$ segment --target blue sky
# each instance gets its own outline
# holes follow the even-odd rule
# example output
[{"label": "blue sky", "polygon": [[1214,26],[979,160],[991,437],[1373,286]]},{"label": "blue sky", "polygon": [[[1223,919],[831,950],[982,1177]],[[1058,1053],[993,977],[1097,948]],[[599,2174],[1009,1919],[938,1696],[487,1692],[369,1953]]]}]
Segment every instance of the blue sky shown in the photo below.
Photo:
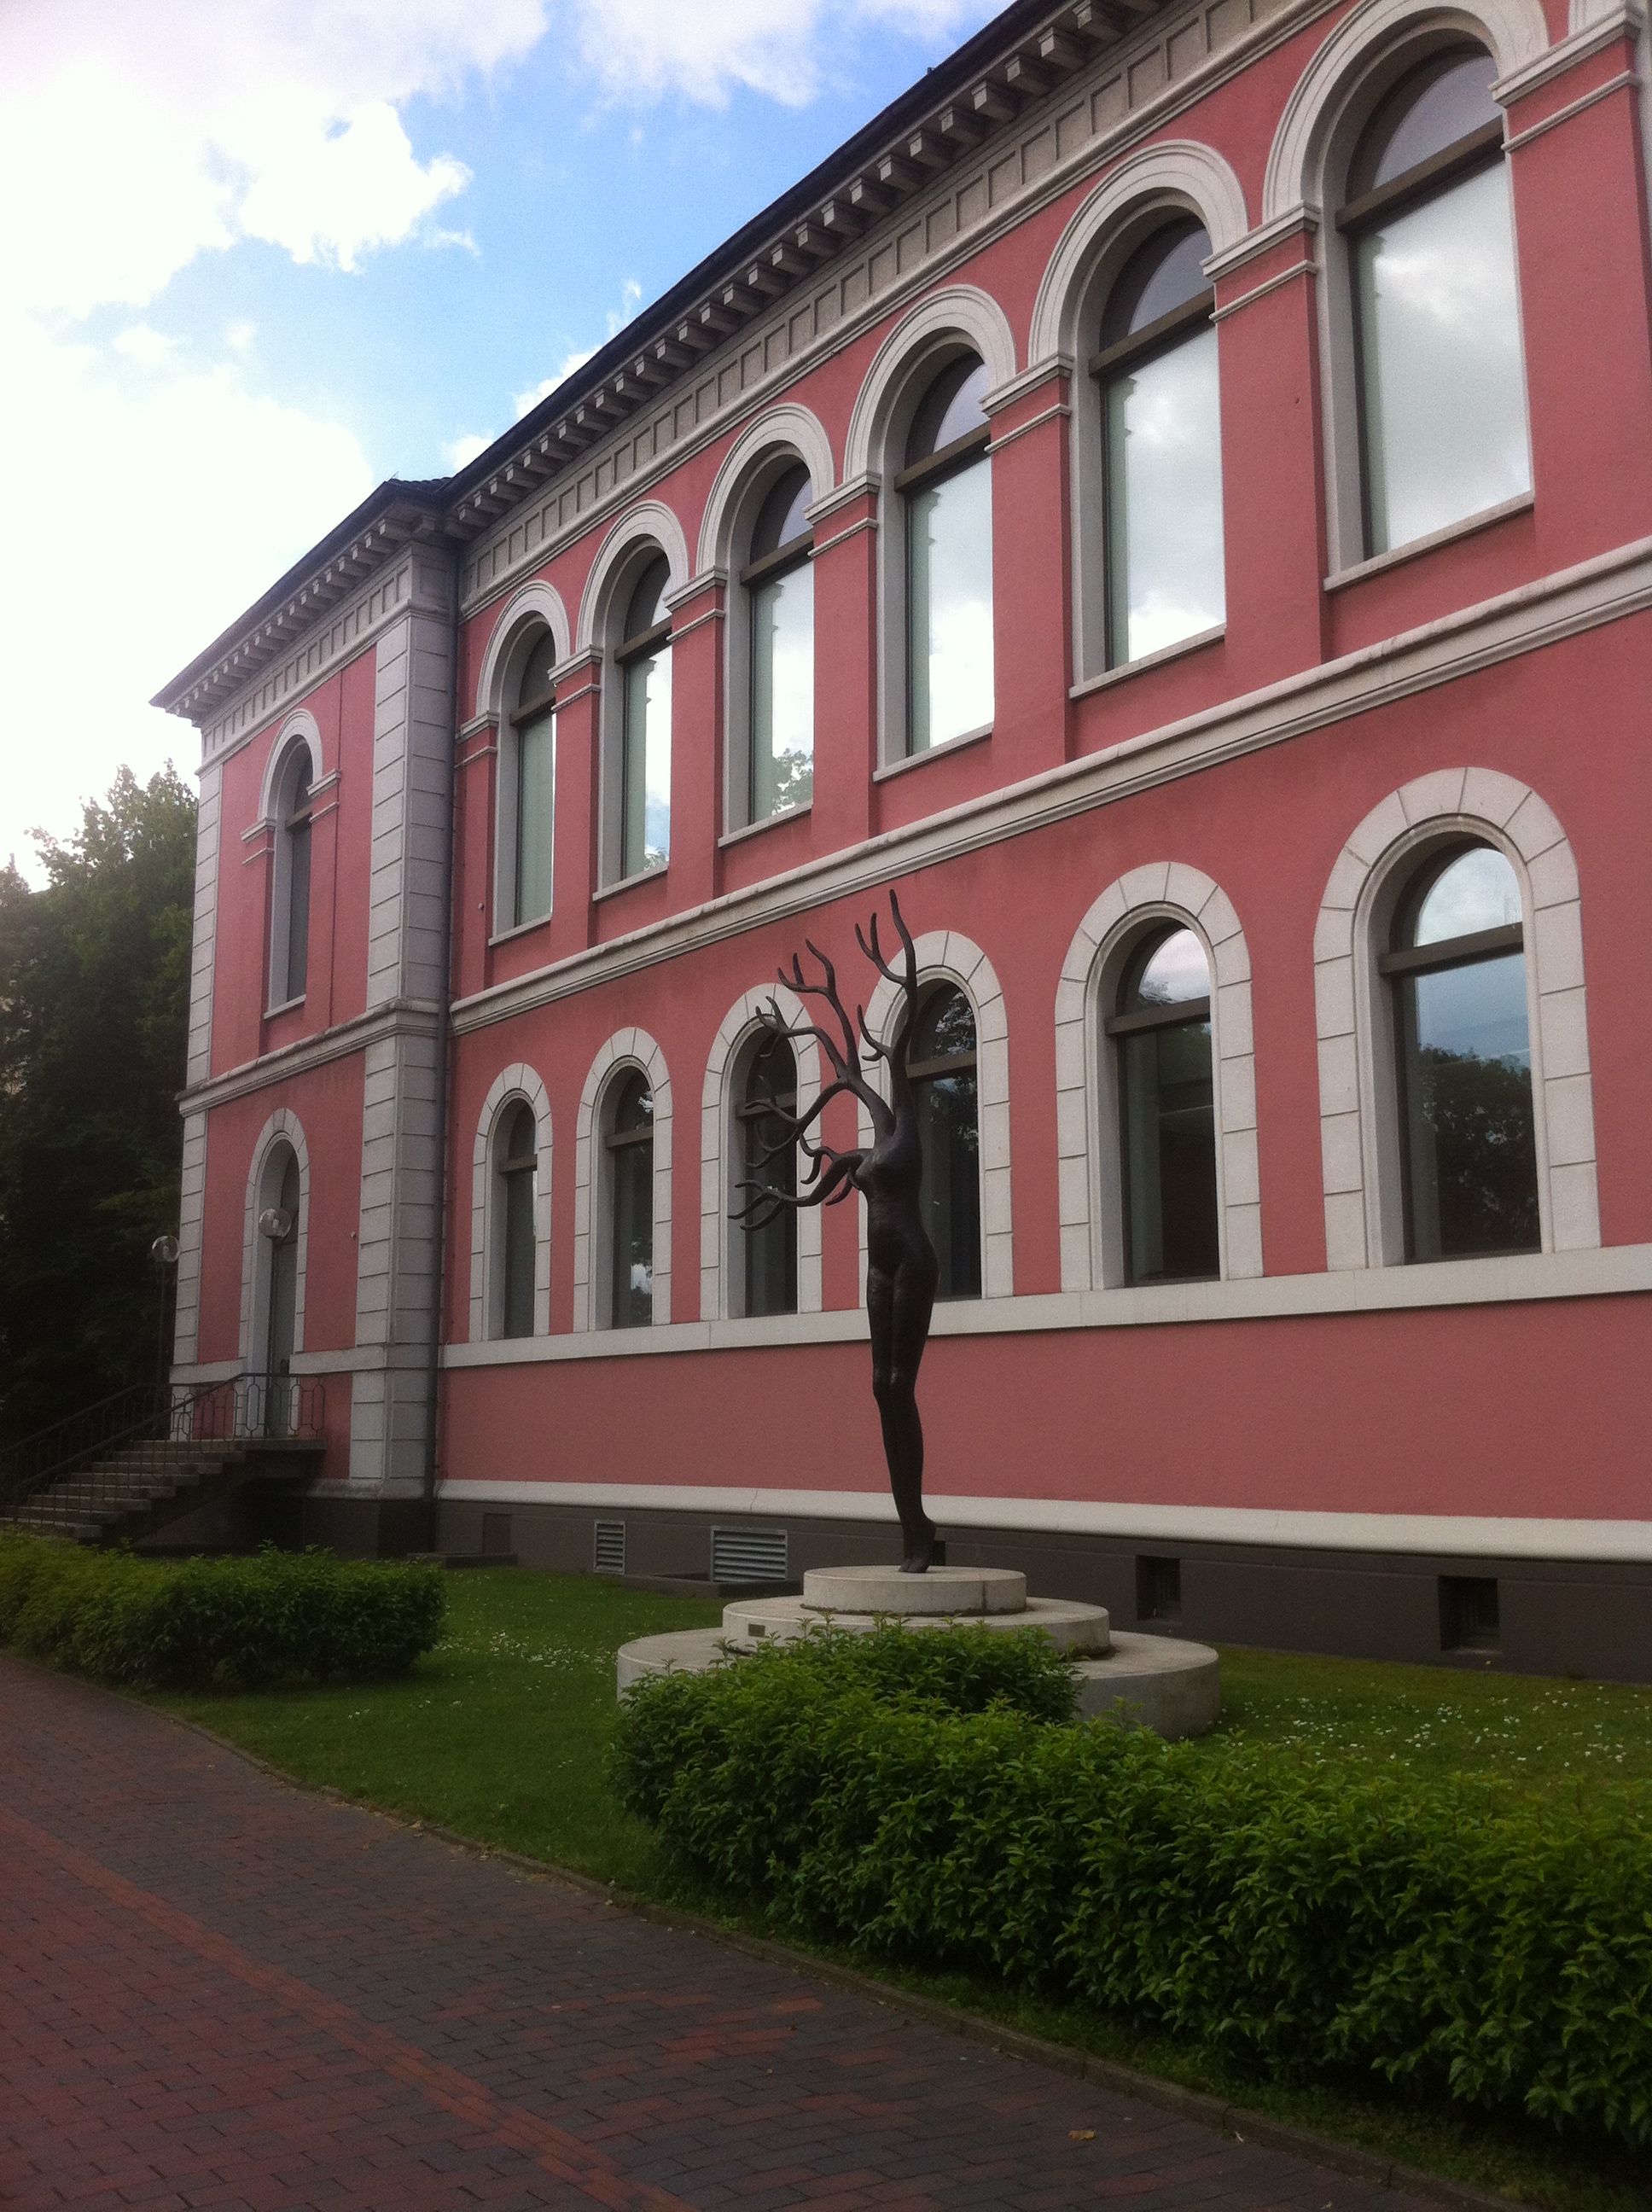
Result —
[{"label": "blue sky", "polygon": [[194,732],[146,707],[147,697],[382,477],[442,474],[506,428],[533,398],[996,11],[973,0],[714,0],[671,11],[653,0],[0,0],[0,189],[32,219],[0,241],[0,355],[14,513],[29,520],[0,547],[0,589],[15,734],[0,799],[0,852],[33,871],[32,829],[66,835],[124,761],[145,776],[167,758],[193,767]]}]

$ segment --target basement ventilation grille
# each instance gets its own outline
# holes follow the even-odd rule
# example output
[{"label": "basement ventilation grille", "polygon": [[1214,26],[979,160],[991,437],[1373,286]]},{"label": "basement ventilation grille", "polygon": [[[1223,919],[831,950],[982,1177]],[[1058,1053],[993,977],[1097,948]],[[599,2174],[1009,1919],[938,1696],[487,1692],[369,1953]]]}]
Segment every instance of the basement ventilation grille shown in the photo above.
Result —
[{"label": "basement ventilation grille", "polygon": [[714,1528],[711,1533],[711,1579],[715,1583],[785,1582],[788,1577],[788,1535],[787,1530],[764,1530],[739,1528]]},{"label": "basement ventilation grille", "polygon": [[593,1572],[622,1576],[626,1572],[626,1525],[623,1521],[598,1521],[594,1522],[593,1553]]}]

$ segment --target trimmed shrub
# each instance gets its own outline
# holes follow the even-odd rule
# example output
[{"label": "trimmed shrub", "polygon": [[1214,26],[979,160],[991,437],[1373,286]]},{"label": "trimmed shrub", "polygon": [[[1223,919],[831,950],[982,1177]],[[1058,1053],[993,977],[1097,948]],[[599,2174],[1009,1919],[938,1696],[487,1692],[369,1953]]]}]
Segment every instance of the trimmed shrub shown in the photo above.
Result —
[{"label": "trimmed shrub", "polygon": [[294,1554],[267,1548],[252,1558],[200,1559],[180,1564],[145,1560],[125,1553],[84,1553],[26,1537],[0,1538],[0,1641],[27,1656],[129,1687],[252,1690],[281,1682],[365,1680],[404,1673],[440,1635],[446,1604],[442,1573],[435,1567],[344,1562],[319,1550]]},{"label": "trimmed shrub", "polygon": [[[874,1662],[850,1649],[853,1638],[809,1638],[701,1675],[646,1679],[627,1697],[612,1768],[623,1802],[657,1827],[663,1846],[685,1869],[729,1889],[766,1899],[776,1916],[868,1950],[932,1968],[973,1972],[1151,2021],[1214,2045],[1257,2072],[1283,2079],[1375,2073],[1457,2105],[1518,2111],[1637,2147],[1652,2145],[1652,1826],[1642,1816],[1521,1796],[1496,1782],[1332,1775],[1249,1746],[1171,1744],[1105,1724],[1065,1725],[1005,1696],[981,1697],[979,1679],[949,1675],[937,1646],[984,1641],[984,1632],[891,1632]],[[974,1702],[948,1702],[949,1680],[971,1680]]]}]

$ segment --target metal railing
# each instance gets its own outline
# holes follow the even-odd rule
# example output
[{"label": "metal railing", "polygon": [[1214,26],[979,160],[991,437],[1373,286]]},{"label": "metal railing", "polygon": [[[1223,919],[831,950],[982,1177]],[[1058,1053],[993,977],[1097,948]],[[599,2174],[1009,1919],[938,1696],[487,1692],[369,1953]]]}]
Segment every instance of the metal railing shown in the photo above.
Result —
[{"label": "metal railing", "polygon": [[93,1512],[127,1499],[135,1502],[144,1476],[209,1454],[214,1444],[320,1441],[325,1434],[325,1395],[320,1380],[305,1376],[246,1372],[198,1386],[137,1384],[0,1449],[0,1518],[15,1517],[27,1500],[60,1483],[74,1484],[74,1502]]}]

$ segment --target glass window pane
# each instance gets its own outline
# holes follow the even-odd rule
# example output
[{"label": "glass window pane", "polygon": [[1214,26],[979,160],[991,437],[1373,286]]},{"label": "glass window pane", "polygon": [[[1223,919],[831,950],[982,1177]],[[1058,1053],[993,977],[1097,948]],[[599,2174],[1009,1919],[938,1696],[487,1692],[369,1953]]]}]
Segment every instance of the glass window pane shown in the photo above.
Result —
[{"label": "glass window pane", "polygon": [[[788,1206],[759,1229],[743,1233],[745,1249],[744,1312],[750,1316],[797,1311],[797,1215]],[[797,1155],[794,1146],[784,1143],[787,1125],[774,1114],[741,1119],[739,1125],[742,1179],[794,1197],[797,1188]],[[789,1111],[795,1108],[796,1060],[790,1045],[776,1039],[753,1054],[742,1099],[748,1107],[772,1101]],[[764,1155],[776,1146],[784,1146],[774,1158],[766,1160]]]},{"label": "glass window pane", "polygon": [[[288,830],[288,902],[284,996],[288,1000],[305,995],[307,987],[308,924],[310,896],[311,824],[307,817]],[[307,799],[307,783],[302,788]]]},{"label": "glass window pane", "polygon": [[624,665],[623,831],[621,872],[626,877],[665,866],[669,855],[671,686],[670,648]]},{"label": "glass window pane", "polygon": [[1220,624],[1226,618],[1217,332],[1210,326],[1108,384],[1105,393],[1110,659],[1118,665]]},{"label": "glass window pane", "polygon": [[1393,180],[1490,123],[1501,120],[1502,112],[1490,92],[1498,71],[1491,55],[1479,48],[1436,57],[1406,76],[1379,108],[1351,164],[1348,193],[1351,198]]},{"label": "glass window pane", "polygon": [[629,1077],[615,1106],[608,1156],[611,1182],[611,1240],[610,1325],[616,1328],[650,1325],[652,1319],[653,1228],[653,1142],[651,1134],[653,1114],[652,1096],[641,1076]]},{"label": "glass window pane", "polygon": [[1418,1261],[1536,1249],[1540,1244],[1524,954],[1514,954],[1403,979],[1398,984],[1411,1256]]},{"label": "glass window pane", "polygon": [[517,694],[519,704],[525,705],[550,691],[552,673],[556,665],[555,636],[548,630],[541,634],[525,665]]},{"label": "glass window pane", "polygon": [[974,1067],[963,1067],[957,1073],[932,1076],[914,1085],[924,1152],[920,1203],[924,1224],[939,1261],[938,1297],[979,1297],[981,1288],[981,1215],[977,1079]]},{"label": "glass window pane", "polygon": [[811,480],[807,469],[799,464],[787,471],[765,498],[754,528],[750,556],[755,562],[811,533],[806,513],[813,497]]},{"label": "glass window pane", "polygon": [[807,563],[758,586],[752,595],[752,784],[750,804],[753,822],[808,804],[811,797],[814,705],[813,570]]},{"label": "glass window pane", "polygon": [[534,1225],[535,1172],[519,1170],[500,1179],[504,1188],[504,1305],[501,1334],[509,1339],[533,1334],[536,1246]]},{"label": "glass window pane", "polygon": [[984,459],[908,497],[910,750],[917,753],[990,724],[993,711],[991,464]]},{"label": "glass window pane", "polygon": [[518,762],[515,923],[520,924],[545,916],[551,911],[553,765],[555,716],[548,714],[523,726],[518,733]]},{"label": "glass window pane", "polygon": [[1408,941],[1418,947],[1435,944],[1489,929],[1518,925],[1523,921],[1521,892],[1512,866],[1501,851],[1479,846],[1461,854],[1442,871],[1421,901]]},{"label": "glass window pane", "polygon": [[1500,161],[1361,235],[1354,254],[1360,345],[1370,551],[1388,551],[1531,489],[1531,479],[1507,166]]},{"label": "glass window pane", "polygon": [[908,442],[907,460],[908,466],[986,425],[987,420],[982,404],[989,383],[987,368],[975,356],[967,355],[953,362],[934,380],[918,410]]},{"label": "glass window pane", "polygon": [[1120,1039],[1120,1089],[1127,1272],[1132,1283],[1216,1277],[1220,1273],[1210,1024],[1181,1023],[1127,1034]]},{"label": "glass window pane", "polygon": [[628,639],[640,636],[666,620],[668,611],[664,602],[670,586],[669,563],[664,555],[659,555],[646,567],[635,586],[628,608],[623,635]]},{"label": "glass window pane", "polygon": [[1210,994],[1209,969],[1202,941],[1191,928],[1174,928],[1148,945],[1127,975],[1127,988],[1122,994],[1122,1010],[1127,1012],[1207,998]]},{"label": "glass window pane", "polygon": [[1201,266],[1213,249],[1206,229],[1190,220],[1160,231],[1133,256],[1110,292],[1101,331],[1102,344],[1108,346],[1140,330],[1212,289]]},{"label": "glass window pane", "polygon": [[971,1002],[962,991],[951,986],[933,991],[920,1008],[908,1053],[908,1064],[920,1064],[932,1060],[975,1053],[978,1036]]}]

